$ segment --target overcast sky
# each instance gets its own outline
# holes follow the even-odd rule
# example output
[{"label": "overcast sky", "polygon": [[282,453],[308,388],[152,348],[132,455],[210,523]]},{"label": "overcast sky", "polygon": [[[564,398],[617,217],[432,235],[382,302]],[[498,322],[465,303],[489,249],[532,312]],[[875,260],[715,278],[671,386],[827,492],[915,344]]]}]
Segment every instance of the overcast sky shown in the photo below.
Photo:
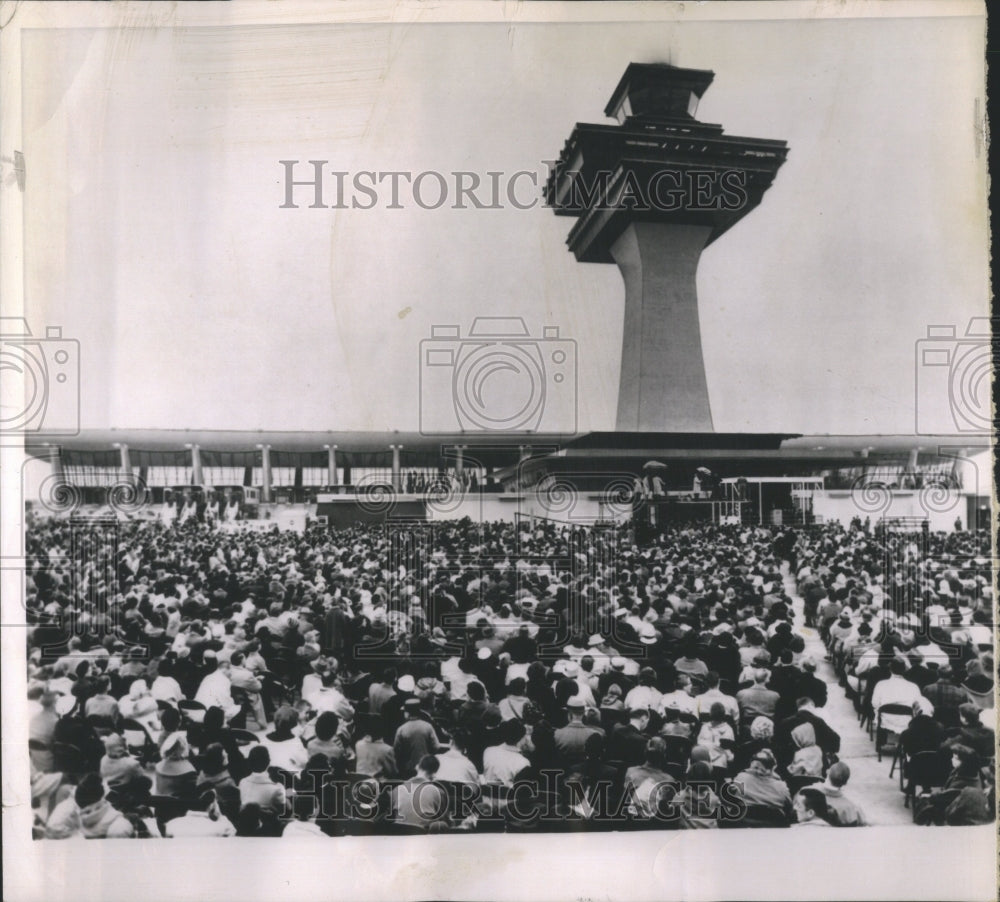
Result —
[{"label": "overcast sky", "polygon": [[973,19],[865,20],[843,21],[613,25],[405,25],[33,31],[24,33],[27,311],[36,332],[53,323],[81,342],[83,428],[138,428],[414,430],[418,427],[419,344],[437,323],[468,325],[476,315],[521,315],[533,334],[552,324],[578,343],[580,429],[614,429],[625,288],[615,266],[577,263],[563,242],[573,221],[546,210],[423,210],[405,198],[404,208],[361,210],[307,209],[303,190],[300,210],[283,209],[283,159],[330,160],[328,169],[499,172],[544,171],[577,122],[600,122],[610,94],[629,61],[667,62],[716,72],[697,115],[734,135],[787,140],[789,156],[759,208],[704,252],[697,277],[704,351],[715,430],[862,433],[914,432],[914,346],[929,324],[964,323],[987,309],[984,160],[976,155],[976,100],[982,73],[982,22]]}]

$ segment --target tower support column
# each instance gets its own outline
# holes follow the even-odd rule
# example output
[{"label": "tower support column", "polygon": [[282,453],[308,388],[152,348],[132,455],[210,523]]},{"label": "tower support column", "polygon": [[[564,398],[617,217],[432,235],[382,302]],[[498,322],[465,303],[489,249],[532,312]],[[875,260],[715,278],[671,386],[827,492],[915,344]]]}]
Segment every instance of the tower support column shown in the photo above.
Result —
[{"label": "tower support column", "polygon": [[712,432],[713,428],[701,341],[696,281],[699,257],[711,233],[711,227],[670,223],[631,222],[611,246],[611,253],[622,274],[626,292],[621,373],[616,429],[620,431],[675,431]]}]

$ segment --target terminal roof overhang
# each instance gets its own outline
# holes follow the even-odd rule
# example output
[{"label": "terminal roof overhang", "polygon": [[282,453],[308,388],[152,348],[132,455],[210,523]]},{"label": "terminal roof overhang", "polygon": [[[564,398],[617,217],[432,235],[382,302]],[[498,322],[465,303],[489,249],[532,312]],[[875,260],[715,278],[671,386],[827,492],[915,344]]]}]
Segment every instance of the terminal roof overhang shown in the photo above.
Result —
[{"label": "terminal roof overhang", "polygon": [[[337,445],[338,453],[388,451],[390,444],[401,444],[405,451],[453,459],[455,445],[465,445],[465,456],[487,466],[507,466],[518,456],[520,446],[530,447],[535,458],[556,457],[566,460],[611,459],[641,463],[652,459],[717,461],[766,460],[811,463],[817,466],[851,466],[872,459],[904,456],[913,451],[950,456],[989,449],[989,436],[871,435],[806,435],[794,433],[694,433],[592,432],[570,435],[494,434],[475,433],[429,436],[413,432],[308,431],[130,430],[86,430],[73,437],[52,437],[51,444],[73,451],[106,451],[118,442],[142,450],[180,450],[192,443],[207,451],[249,451],[264,443],[274,451],[307,452],[322,451],[325,445]],[[43,442],[31,440],[27,453],[42,457],[50,456],[50,447]]]}]

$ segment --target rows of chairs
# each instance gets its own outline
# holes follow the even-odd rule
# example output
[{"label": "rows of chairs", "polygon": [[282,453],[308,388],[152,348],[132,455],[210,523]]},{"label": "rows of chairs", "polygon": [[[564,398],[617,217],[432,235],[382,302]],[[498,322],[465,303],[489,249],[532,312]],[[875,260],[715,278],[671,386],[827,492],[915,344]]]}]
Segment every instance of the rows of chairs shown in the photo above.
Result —
[{"label": "rows of chairs", "polygon": [[[890,778],[897,777],[899,789],[904,798],[904,807],[912,811],[915,821],[918,815],[916,801],[918,797],[943,788],[947,783],[951,770],[951,755],[946,749],[909,751],[903,735],[885,727],[885,718],[889,716],[913,717],[911,705],[892,703],[882,705],[876,710],[872,703],[873,686],[868,678],[860,676],[858,689],[853,699],[859,723],[875,746],[877,759],[880,763],[885,755],[891,754]],[[989,784],[991,793],[995,791],[992,775],[995,767],[995,758],[984,763],[983,773],[990,775]],[[957,710],[945,709],[946,715],[942,726],[957,726]],[[842,679],[846,673],[846,661],[833,653],[832,659]]]}]

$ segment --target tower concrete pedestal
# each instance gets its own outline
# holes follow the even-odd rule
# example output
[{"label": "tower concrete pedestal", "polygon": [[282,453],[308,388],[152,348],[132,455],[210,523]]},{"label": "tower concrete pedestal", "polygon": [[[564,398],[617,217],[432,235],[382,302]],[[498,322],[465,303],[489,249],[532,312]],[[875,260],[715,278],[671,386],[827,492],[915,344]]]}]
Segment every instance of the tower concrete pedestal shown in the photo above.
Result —
[{"label": "tower concrete pedestal", "polygon": [[630,223],[611,246],[611,253],[622,274],[626,293],[623,341],[616,427],[617,431],[662,431],[713,432],[706,375],[703,361],[695,279],[700,254],[712,230],[708,227],[646,222]]}]

